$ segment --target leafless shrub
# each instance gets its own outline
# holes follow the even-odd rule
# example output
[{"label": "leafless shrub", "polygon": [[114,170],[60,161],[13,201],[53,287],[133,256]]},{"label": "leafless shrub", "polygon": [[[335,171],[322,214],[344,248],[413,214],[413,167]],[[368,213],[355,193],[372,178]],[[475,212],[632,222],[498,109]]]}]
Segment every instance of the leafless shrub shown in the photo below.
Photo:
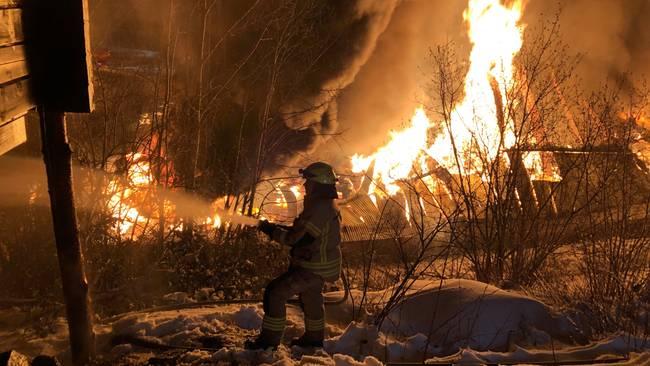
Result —
[{"label": "leafless shrub", "polygon": [[366,312],[371,311],[374,324],[380,326],[392,310],[401,303],[404,298],[412,294],[412,287],[419,280],[443,279],[451,273],[447,266],[451,261],[451,252],[448,239],[448,218],[440,213],[438,201],[425,182],[426,178],[419,171],[417,176],[399,181],[400,191],[392,196],[385,192],[377,196],[377,218],[367,217],[365,227],[370,236],[368,240],[355,244],[354,257],[344,256],[347,265],[345,272],[353,288],[359,291],[358,295],[352,296],[354,315],[357,319],[365,316]]},{"label": "leafless shrub", "polygon": [[[433,68],[431,82],[434,105],[430,108],[442,122],[441,134],[450,134],[455,167],[445,172],[440,166],[433,169],[444,172],[441,181],[449,193],[450,207],[459,212],[457,219],[450,223],[452,245],[471,263],[476,279],[489,283],[522,285],[533,282],[537,273],[556,250],[568,241],[577,217],[592,198],[589,194],[577,201],[579,188],[586,177],[579,172],[589,156],[562,164],[553,153],[557,146],[568,142],[556,140],[558,135],[577,131],[574,123],[567,123],[566,117],[570,110],[566,102],[577,95],[573,73],[579,58],[568,56],[564,45],[559,42],[557,21],[544,25],[524,45],[516,59],[516,71],[511,80],[493,80],[493,93],[500,138],[493,147],[484,142],[483,131],[471,132],[470,145],[461,146],[454,135],[452,123],[458,123],[455,109],[463,98],[464,68],[453,53],[453,45],[442,46],[431,52]],[[525,161],[536,156],[542,163],[536,168]],[[554,169],[558,169],[564,179],[558,182]],[[583,138],[579,143],[587,147],[592,141]],[[555,202],[561,197],[575,202]],[[514,141],[506,142],[508,133]]]},{"label": "leafless shrub", "polygon": [[647,105],[647,92],[641,88],[624,94],[621,83],[613,86],[606,86],[586,103],[592,133],[604,144],[611,147],[611,152],[601,156],[591,178],[603,187],[586,208],[588,220],[581,229],[577,252],[580,274],[585,286],[577,291],[578,297],[590,306],[599,321],[591,324],[599,332],[624,329],[634,334],[648,334],[649,319],[642,314],[648,310],[650,275],[650,178],[643,154],[637,152],[637,145],[643,144],[643,131],[637,123]]}]

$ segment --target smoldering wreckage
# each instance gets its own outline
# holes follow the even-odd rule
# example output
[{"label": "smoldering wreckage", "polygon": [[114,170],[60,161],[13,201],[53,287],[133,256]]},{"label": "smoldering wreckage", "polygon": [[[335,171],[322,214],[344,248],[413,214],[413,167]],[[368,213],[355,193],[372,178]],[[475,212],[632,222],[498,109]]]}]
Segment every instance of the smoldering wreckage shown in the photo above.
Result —
[{"label": "smoldering wreckage", "polygon": [[[168,140],[181,137],[156,129],[177,116],[171,106],[137,115],[138,141],[89,170],[101,187],[112,237],[128,246],[150,237],[171,238],[176,246],[209,232],[216,247],[238,235],[270,245],[263,235],[292,247],[289,271],[269,283],[263,297],[229,298],[211,287],[166,293],[154,307],[134,306],[123,312],[93,314],[79,236],[71,172],[84,166],[69,150],[64,112],[92,112],[92,83],[111,75],[124,80],[166,74],[168,88],[173,82],[175,53],[102,45],[92,52],[87,24],[106,27],[90,0],[64,6],[0,0],[4,29],[0,51],[7,77],[1,80],[3,93],[0,153],[29,141],[26,123],[37,109],[66,317],[57,317],[48,331],[35,334],[21,318],[31,299],[0,299],[0,339],[0,364],[257,364],[379,365],[384,364],[650,364],[649,322],[650,306],[650,209],[650,140],[647,103],[634,78],[648,65],[650,29],[643,20],[650,12],[646,1],[560,2],[558,15],[537,29],[533,19],[556,9],[539,0],[472,0],[445,5],[426,1],[334,1],[325,5],[308,1],[245,1],[235,5],[217,0],[197,3],[203,14],[197,105],[189,105],[197,124],[192,164],[159,163],[175,150]],[[246,99],[268,101],[263,107],[251,106],[264,125],[276,121],[272,129],[261,129],[258,146],[276,146],[267,152],[259,148],[247,157],[218,156],[253,171],[252,189],[203,196],[196,188],[211,177],[199,157],[217,147],[208,133],[205,100],[215,100],[228,88],[232,104],[246,111]],[[251,49],[223,54],[236,59],[234,73],[203,95],[208,19],[212,9],[239,14],[237,21],[219,31],[230,35],[232,44],[252,44]],[[270,78],[300,79],[293,84],[256,91],[248,61],[272,39],[282,46],[272,49],[276,66]],[[16,176],[34,167],[15,151],[1,158],[24,166],[5,178],[7,187],[34,179],[32,175]],[[451,45],[433,47],[441,36],[455,35],[455,26],[463,32],[459,43],[467,42],[467,60],[458,60]],[[593,302],[559,308],[557,298],[577,296],[583,286]],[[249,14],[272,14],[275,6],[291,15],[288,27]],[[68,41],[67,56],[53,67],[42,62],[59,51],[60,38]],[[252,40],[235,32],[241,27],[264,25],[259,39]],[[576,277],[574,286],[548,279],[558,268]],[[580,89],[596,88],[593,99],[572,89],[573,71],[581,76]],[[423,80],[418,74],[427,53],[435,66]],[[617,81],[612,91],[597,92],[608,75]],[[64,20],[71,28],[50,33],[47,25]],[[580,58],[564,53],[563,44],[587,52]],[[38,191],[30,191],[28,205],[38,205]],[[431,14],[453,19],[431,24]],[[181,190],[174,183],[189,168]],[[231,85],[241,70],[251,73]],[[266,32],[275,27],[282,31],[269,37]],[[79,211],[88,210],[83,200],[78,199]],[[0,240],[2,259],[9,252]],[[552,289],[563,295],[541,295]],[[369,130],[368,119],[380,127]],[[255,272],[267,271],[256,263]],[[282,66],[293,73],[280,74]]]}]

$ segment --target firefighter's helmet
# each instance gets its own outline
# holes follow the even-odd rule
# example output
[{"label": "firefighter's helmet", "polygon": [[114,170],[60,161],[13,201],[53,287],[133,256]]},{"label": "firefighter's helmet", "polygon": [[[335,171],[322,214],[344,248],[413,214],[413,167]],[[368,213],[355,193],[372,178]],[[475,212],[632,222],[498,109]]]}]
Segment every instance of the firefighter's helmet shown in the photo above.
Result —
[{"label": "firefighter's helmet", "polygon": [[300,169],[299,172],[302,176],[304,178],[321,184],[332,185],[336,184],[337,180],[338,180],[331,166],[323,162],[315,162],[303,169]]}]

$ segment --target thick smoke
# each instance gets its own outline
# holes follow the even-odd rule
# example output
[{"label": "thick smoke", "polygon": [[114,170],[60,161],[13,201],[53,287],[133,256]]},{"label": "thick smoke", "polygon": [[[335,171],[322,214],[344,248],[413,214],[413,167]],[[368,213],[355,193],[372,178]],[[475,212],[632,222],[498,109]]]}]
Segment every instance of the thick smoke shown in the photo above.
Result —
[{"label": "thick smoke", "polygon": [[[369,153],[385,143],[390,129],[398,129],[407,123],[417,105],[427,101],[423,91],[428,81],[431,64],[428,54],[430,49],[453,42],[458,59],[467,59],[470,50],[462,15],[468,1],[443,1],[414,0],[400,2],[386,30],[379,39],[374,53],[360,71],[355,80],[342,94],[339,100],[339,128],[344,134],[337,140],[338,144],[322,145],[317,152],[323,156],[336,161],[341,166],[347,166],[350,155],[357,153]],[[627,75],[629,81],[646,77],[650,67],[650,8],[648,0],[527,0],[523,20],[529,32],[545,21],[553,21],[560,10],[560,38],[567,44],[569,53],[583,53],[582,62],[576,71],[582,82],[583,88],[588,92],[596,89],[609,79]]]},{"label": "thick smoke", "polygon": [[[369,153],[385,142],[388,130],[399,128],[408,122],[416,107],[424,101],[424,88],[427,83],[428,56],[432,47],[453,41],[460,50],[467,50],[468,41],[462,19],[462,13],[466,5],[465,1],[441,1],[413,0],[403,2],[398,6],[389,25],[380,38],[374,53],[350,87],[345,90],[339,101],[339,120],[344,134],[341,138],[345,158],[354,153]],[[329,145],[322,148],[339,149],[338,145]],[[332,150],[329,156],[337,156]]]},{"label": "thick smoke", "polygon": [[[337,0],[319,1],[287,0],[265,1],[244,0],[240,1],[220,1],[218,10],[213,11],[217,19],[214,26],[229,27],[251,9],[255,9],[228,38],[220,51],[224,54],[215,58],[214,62],[220,62],[215,68],[221,70],[226,79],[243,65],[235,81],[219,80],[210,82],[228,84],[235,94],[245,94],[259,106],[263,105],[267,92],[266,87],[249,75],[259,75],[259,62],[270,63],[267,54],[272,54],[275,41],[282,37],[279,32],[270,36],[258,45],[261,30],[268,25],[271,29],[279,28],[273,19],[279,9],[297,12],[296,19],[308,18],[307,22],[297,21],[294,28],[289,30],[289,57],[283,61],[276,92],[281,100],[274,104],[270,113],[280,118],[287,128],[271,132],[288,139],[282,151],[274,151],[271,160],[286,162],[301,152],[310,151],[338,129],[336,100],[338,95],[354,81],[359,71],[373,53],[378,39],[390,21],[399,0]],[[117,0],[113,3],[96,7],[97,29],[105,38],[96,42],[121,47],[156,49],[161,44],[167,30],[161,20],[167,19],[169,3],[152,0]],[[192,17],[197,7],[177,1],[174,12],[179,18]],[[185,61],[186,48],[197,47],[183,39],[178,44],[179,65]],[[120,8],[130,15],[116,20],[109,15],[120,12]],[[253,48],[258,50],[249,63],[244,62]],[[128,41],[130,32],[138,36]],[[293,20],[288,15],[282,21]]]},{"label": "thick smoke", "polygon": [[[388,130],[403,127],[418,104],[427,102],[423,89],[427,85],[431,63],[427,56],[431,48],[453,42],[459,59],[466,59],[470,49],[462,16],[468,1],[401,0],[331,0],[326,3],[332,9],[330,14],[318,20],[313,29],[316,39],[334,38],[338,41],[325,48],[304,83],[292,93],[279,109],[292,140],[280,158],[286,160],[302,152],[318,149],[312,156],[344,164],[353,153],[369,153],[386,142]],[[543,19],[552,20],[560,9],[560,34],[570,51],[584,55],[578,70],[586,90],[595,90],[607,79],[629,73],[629,81],[646,76],[650,63],[650,3],[646,0],[527,0],[523,20],[531,32]],[[157,19],[166,15],[166,9],[143,4],[157,4],[156,0],[130,1],[140,17]],[[111,23],[95,25],[120,33],[132,28],[111,18]],[[154,35],[164,31],[160,25],[147,23],[146,27]],[[224,2],[227,12],[244,6],[237,2]],[[334,133],[341,133],[334,143],[322,144]]]},{"label": "thick smoke", "polygon": [[[296,139],[300,146],[293,146],[298,150],[309,151],[316,147],[320,141],[325,140],[338,129],[336,100],[340,92],[352,83],[375,49],[379,36],[383,33],[392,17],[393,12],[397,4],[397,0],[378,1],[368,0],[351,0],[332,2],[334,10],[331,27],[340,31],[335,44],[327,48],[320,58],[321,65],[315,68],[317,72],[309,76],[309,82],[295,95],[298,95],[280,108],[287,127],[297,131]],[[321,29],[325,32],[331,32],[331,29]]]},{"label": "thick smoke", "polygon": [[570,52],[580,53],[584,56],[577,71],[583,82],[583,86],[589,91],[596,89],[609,79],[626,77],[629,83],[647,77],[650,67],[650,3],[646,0],[563,0],[556,2],[541,0],[529,0],[526,10],[524,21],[533,25],[542,18],[551,20],[560,9],[560,33],[563,41],[569,46]]}]

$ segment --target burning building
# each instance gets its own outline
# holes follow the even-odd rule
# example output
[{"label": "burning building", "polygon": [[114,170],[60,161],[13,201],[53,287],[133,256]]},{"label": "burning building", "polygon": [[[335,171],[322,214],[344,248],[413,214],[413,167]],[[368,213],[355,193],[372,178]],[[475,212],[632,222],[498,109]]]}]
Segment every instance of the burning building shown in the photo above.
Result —
[{"label": "burning building", "polygon": [[[424,107],[417,108],[407,128],[391,132],[389,142],[369,155],[354,154],[351,158],[352,172],[364,176],[356,195],[340,202],[344,220],[343,236],[347,241],[381,240],[396,235],[380,229],[379,222],[388,209],[402,212],[403,225],[408,228],[413,217],[455,216],[457,220],[484,220],[490,209],[486,206],[506,206],[524,217],[537,219],[542,217],[559,222],[591,205],[594,199],[589,192],[609,178],[605,186],[617,185],[607,171],[626,171],[634,176],[634,192],[647,192],[650,182],[642,154],[631,152],[631,144],[614,146],[609,142],[583,139],[577,142],[579,149],[565,143],[566,139],[554,139],[546,126],[544,106],[533,87],[535,75],[528,70],[518,70],[515,61],[523,45],[524,29],[521,19],[524,4],[520,0],[505,6],[498,1],[470,1],[464,15],[472,47],[461,93],[441,103],[449,110],[436,111],[442,122],[431,122]],[[565,122],[564,134],[581,135],[569,107],[562,105]],[[561,91],[556,87],[551,99],[565,101]],[[642,142],[637,128],[632,134],[633,145]],[[606,123],[628,124],[617,116]],[[439,86],[441,93],[451,93],[446,87],[444,79]],[[454,76],[441,71],[440,78]]]}]

